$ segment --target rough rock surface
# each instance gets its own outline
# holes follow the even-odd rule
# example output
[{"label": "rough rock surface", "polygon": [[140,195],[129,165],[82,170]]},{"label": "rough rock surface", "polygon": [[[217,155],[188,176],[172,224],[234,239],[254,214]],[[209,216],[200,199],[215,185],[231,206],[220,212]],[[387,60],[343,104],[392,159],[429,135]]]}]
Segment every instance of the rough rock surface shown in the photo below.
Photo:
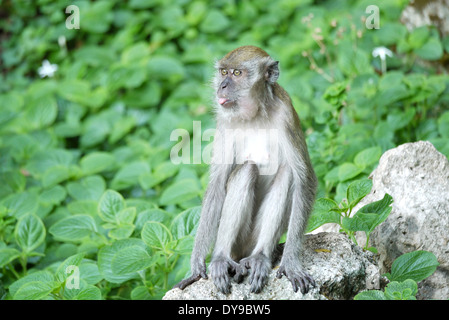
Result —
[{"label": "rough rock surface", "polygon": [[251,293],[247,278],[242,284],[232,283],[231,293],[227,295],[218,292],[211,280],[201,280],[182,290],[176,288],[167,292],[163,300],[190,300],[199,299],[208,300],[212,299],[223,300],[270,300],[275,299],[306,300],[351,299],[360,291],[379,288],[380,273],[377,267],[373,262],[373,255],[369,252],[365,252],[359,247],[354,245],[345,235],[337,233],[322,233],[306,236],[302,257],[303,265],[318,284],[303,296],[300,292],[294,293],[290,282],[284,276],[280,279],[276,278],[276,267],[271,271],[268,283],[261,293],[257,294]]},{"label": "rough rock surface", "polygon": [[411,0],[409,5],[402,11],[401,20],[409,30],[425,25],[435,25],[443,35],[449,35],[449,21],[447,18],[449,14],[449,0]]},{"label": "rough rock surface", "polygon": [[[420,141],[413,143],[407,143],[385,152],[381,158],[378,166],[371,175],[373,182],[373,187],[370,194],[361,201],[354,212],[360,207],[368,203],[379,200],[387,193],[393,197],[392,211],[386,221],[377,227],[370,236],[370,245],[376,247],[380,255],[378,262],[382,273],[389,272],[393,261],[402,254],[417,250],[425,250],[434,253],[440,265],[432,276],[419,283],[419,289],[417,297],[421,299],[449,299],[449,161],[444,155],[438,152],[430,142]],[[364,243],[362,239],[358,239],[359,243]]]}]

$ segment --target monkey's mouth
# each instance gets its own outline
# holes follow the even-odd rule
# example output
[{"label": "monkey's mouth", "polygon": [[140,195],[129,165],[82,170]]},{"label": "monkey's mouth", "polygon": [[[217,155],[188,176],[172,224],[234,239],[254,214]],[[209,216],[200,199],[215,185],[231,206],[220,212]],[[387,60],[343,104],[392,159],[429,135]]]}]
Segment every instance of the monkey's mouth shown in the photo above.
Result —
[{"label": "monkey's mouth", "polygon": [[226,98],[219,98],[218,101],[219,104],[224,107],[231,107],[234,103],[233,101]]}]

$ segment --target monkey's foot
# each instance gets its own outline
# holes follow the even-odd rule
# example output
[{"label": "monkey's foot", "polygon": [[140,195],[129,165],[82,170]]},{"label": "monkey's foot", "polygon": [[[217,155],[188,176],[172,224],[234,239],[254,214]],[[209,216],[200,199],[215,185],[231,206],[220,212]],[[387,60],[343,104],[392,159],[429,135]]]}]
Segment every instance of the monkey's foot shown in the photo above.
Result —
[{"label": "monkey's foot", "polygon": [[277,278],[281,278],[284,274],[292,284],[294,292],[298,292],[298,285],[300,289],[302,294],[306,294],[309,290],[310,285],[314,287],[316,286],[314,279],[306,272],[302,268],[295,265],[290,266],[286,265],[281,265],[278,270],[277,274]]},{"label": "monkey's foot", "polygon": [[217,257],[212,260],[209,266],[210,275],[215,285],[219,291],[225,294],[229,294],[231,286],[231,280],[230,273],[234,273],[237,267],[238,267],[238,263],[229,258],[223,257]]},{"label": "monkey's foot", "polygon": [[236,274],[234,278],[237,282],[241,282],[248,273],[248,269],[250,270],[249,279],[250,291],[254,293],[259,293],[263,288],[267,282],[269,274],[271,270],[272,264],[269,258],[262,253],[259,253],[240,260],[238,268],[236,270]]}]

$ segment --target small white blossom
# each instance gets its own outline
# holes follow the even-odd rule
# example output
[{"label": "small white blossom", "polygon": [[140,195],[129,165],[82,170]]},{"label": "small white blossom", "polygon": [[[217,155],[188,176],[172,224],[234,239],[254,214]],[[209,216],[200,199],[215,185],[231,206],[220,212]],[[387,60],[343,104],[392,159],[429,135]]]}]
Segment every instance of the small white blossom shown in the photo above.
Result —
[{"label": "small white blossom", "polygon": [[385,60],[387,55],[390,57],[393,57],[393,55],[392,51],[385,47],[376,47],[372,52],[373,57],[377,57],[379,56],[381,60]]},{"label": "small white blossom", "polygon": [[54,64],[49,64],[51,63],[47,60],[44,60],[41,67],[38,68],[38,73],[41,78],[43,78],[47,76],[49,77],[53,77],[58,68],[58,65]]},{"label": "small white blossom", "polygon": [[381,61],[382,74],[385,74],[387,70],[386,60],[386,56],[393,57],[393,55],[392,51],[385,47],[376,47],[372,52],[373,57],[380,57]]}]

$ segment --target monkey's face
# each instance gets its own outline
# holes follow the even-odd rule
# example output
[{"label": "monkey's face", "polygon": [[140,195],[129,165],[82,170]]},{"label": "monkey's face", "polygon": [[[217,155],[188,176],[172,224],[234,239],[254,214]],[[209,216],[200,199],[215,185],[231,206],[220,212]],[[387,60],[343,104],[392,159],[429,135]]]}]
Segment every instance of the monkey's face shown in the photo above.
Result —
[{"label": "monkey's face", "polygon": [[278,62],[273,60],[266,52],[259,48],[254,46],[244,46],[231,51],[216,63],[216,75],[214,79],[214,84],[216,91],[217,110],[219,114],[230,120],[237,118],[244,120],[248,120],[256,116],[263,106],[259,101],[266,101],[265,97],[271,94],[272,86],[276,81],[279,75]]},{"label": "monkey's face", "polygon": [[219,75],[218,76],[219,83],[217,93],[217,102],[224,108],[229,108],[236,107],[244,87],[244,81],[247,75],[247,70],[236,68],[219,67],[218,71]]}]

